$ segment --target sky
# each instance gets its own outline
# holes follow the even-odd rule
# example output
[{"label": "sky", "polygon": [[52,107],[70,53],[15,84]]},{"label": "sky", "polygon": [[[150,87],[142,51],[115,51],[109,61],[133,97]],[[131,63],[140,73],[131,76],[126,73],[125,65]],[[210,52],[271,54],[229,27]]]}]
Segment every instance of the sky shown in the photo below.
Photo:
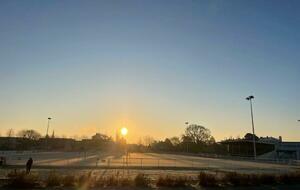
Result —
[{"label": "sky", "polygon": [[251,132],[251,123],[249,102],[245,100],[246,95],[255,95],[253,103],[255,128],[257,136],[282,136],[284,141],[300,141],[300,103],[299,99],[300,95],[300,2],[296,0],[283,1],[279,0],[254,0],[250,1],[232,0],[212,0],[208,1],[192,0],[142,1],[138,0],[88,1],[65,0],[43,1],[1,0],[0,5],[0,132],[3,136],[10,127],[16,131],[23,129],[35,129],[45,136],[48,117],[52,117],[49,131],[61,136],[90,136],[97,132],[113,136],[117,128],[128,127],[128,142],[136,142],[144,136],[151,136],[157,139],[182,135],[186,122],[202,125],[210,129],[213,136],[218,140],[230,137],[244,136],[246,132]]}]

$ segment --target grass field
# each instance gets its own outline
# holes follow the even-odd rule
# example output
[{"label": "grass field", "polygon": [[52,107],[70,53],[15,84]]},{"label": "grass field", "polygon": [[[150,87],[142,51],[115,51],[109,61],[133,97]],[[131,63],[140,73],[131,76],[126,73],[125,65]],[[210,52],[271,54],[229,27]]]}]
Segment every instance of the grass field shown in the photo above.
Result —
[{"label": "grass field", "polygon": [[[28,158],[32,157],[34,161],[32,172],[32,176],[38,176],[43,182],[38,182],[45,185],[49,179],[49,175],[54,172],[59,176],[65,176],[72,175],[77,176],[77,184],[80,184],[80,176],[91,175],[91,179],[113,176],[120,176],[121,181],[129,179],[132,181],[138,175],[142,173],[148,176],[152,183],[161,183],[163,187],[165,182],[169,188],[170,180],[178,178],[180,183],[184,179],[188,179],[188,184],[194,184],[193,188],[189,187],[184,189],[199,189],[198,183],[199,181],[199,173],[205,171],[208,175],[219,176],[223,176],[234,172],[243,173],[250,176],[269,175],[283,175],[295,172],[300,171],[300,167],[296,165],[270,163],[258,161],[235,160],[216,158],[210,158],[197,156],[172,154],[144,153],[130,153],[127,157],[123,155],[118,156],[108,153],[90,152],[86,153],[74,152],[34,152],[25,151],[21,152],[0,152],[1,156],[6,156],[8,166],[0,170],[0,178],[5,181],[10,173],[19,172],[23,172],[25,168],[25,164]],[[295,189],[300,188],[298,184],[287,187],[287,183],[283,184],[277,183],[270,186],[257,187],[254,189],[283,189]],[[231,181],[236,182],[235,178],[241,179],[245,182],[248,182],[242,174],[239,176],[231,179]],[[247,187],[230,187],[227,189],[247,189]],[[129,189],[146,189],[144,188],[130,187]],[[160,178],[164,176],[172,176],[169,178]],[[219,181],[214,184],[224,183]],[[57,180],[63,177],[56,177]],[[205,177],[205,181],[210,178]]]},{"label": "grass field", "polygon": [[111,154],[105,153],[90,152],[86,153],[76,152],[0,152],[2,156],[7,157],[7,164],[20,167],[24,166],[28,158],[32,157],[34,161],[34,167],[44,169],[58,169],[63,167],[85,169],[97,169],[110,168],[121,169],[126,168],[138,170],[142,169],[147,170],[163,169],[168,170],[195,170],[234,171],[249,173],[257,173],[262,172],[266,173],[281,172],[287,172],[299,170],[300,166],[285,164],[281,164],[240,160],[235,160],[216,158],[210,158],[193,156],[169,154],[147,153],[130,153],[127,158],[125,155],[117,156]]}]

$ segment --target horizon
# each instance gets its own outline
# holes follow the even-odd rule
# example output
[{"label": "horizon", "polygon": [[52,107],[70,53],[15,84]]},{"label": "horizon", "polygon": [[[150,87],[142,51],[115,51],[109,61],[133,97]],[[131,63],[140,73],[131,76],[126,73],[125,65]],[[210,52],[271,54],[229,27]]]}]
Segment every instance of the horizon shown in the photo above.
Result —
[{"label": "horizon", "polygon": [[49,130],[50,135],[53,129],[58,136],[90,136],[98,132],[114,137],[115,131],[123,127],[128,129],[128,143],[137,143],[140,137],[150,136],[157,140],[181,135],[186,127],[185,122],[201,125],[209,129],[217,141],[231,137],[244,136],[247,132],[252,132],[249,102],[245,98],[250,95],[254,95],[253,106],[256,136],[283,137],[283,141],[300,141],[300,134],[296,132],[300,130],[300,104],[299,100],[300,94],[300,55],[298,51],[300,47],[300,2],[291,0],[284,3],[277,1],[198,1],[135,1],[57,1],[45,2],[31,0],[27,1],[0,1],[0,8],[0,106],[0,133],[4,137],[7,130],[33,129],[45,136],[48,116],[52,118]]}]

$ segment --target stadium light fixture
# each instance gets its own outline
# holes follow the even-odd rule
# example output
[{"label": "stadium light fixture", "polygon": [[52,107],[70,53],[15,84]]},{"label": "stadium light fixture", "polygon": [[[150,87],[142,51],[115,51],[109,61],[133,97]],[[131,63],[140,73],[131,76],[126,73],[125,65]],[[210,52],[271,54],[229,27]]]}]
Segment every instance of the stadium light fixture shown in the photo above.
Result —
[{"label": "stadium light fixture", "polygon": [[47,129],[46,134],[46,138],[48,138],[48,133],[50,125],[50,120],[53,118],[49,117],[48,118]]}]

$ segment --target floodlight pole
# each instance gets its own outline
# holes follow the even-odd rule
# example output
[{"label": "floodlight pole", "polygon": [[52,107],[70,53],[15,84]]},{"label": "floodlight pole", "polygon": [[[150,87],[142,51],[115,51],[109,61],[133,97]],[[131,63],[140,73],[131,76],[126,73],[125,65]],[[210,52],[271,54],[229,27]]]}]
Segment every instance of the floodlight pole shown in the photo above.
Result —
[{"label": "floodlight pole", "polygon": [[249,96],[245,99],[248,100],[250,102],[251,118],[252,124],[253,140],[254,157],[255,161],[256,159],[256,149],[255,136],[254,121],[253,116],[253,112],[252,99],[254,99],[254,96],[250,95],[252,96]]},{"label": "floodlight pole", "polygon": [[50,120],[53,119],[49,117],[48,120],[47,128],[46,137],[46,138],[50,137],[48,136],[48,132],[50,125]]},{"label": "floodlight pole", "polygon": [[[189,146],[189,142],[185,142],[187,143],[186,147],[186,151],[188,154]],[[189,122],[185,122],[186,126],[187,128],[189,124]]]}]

